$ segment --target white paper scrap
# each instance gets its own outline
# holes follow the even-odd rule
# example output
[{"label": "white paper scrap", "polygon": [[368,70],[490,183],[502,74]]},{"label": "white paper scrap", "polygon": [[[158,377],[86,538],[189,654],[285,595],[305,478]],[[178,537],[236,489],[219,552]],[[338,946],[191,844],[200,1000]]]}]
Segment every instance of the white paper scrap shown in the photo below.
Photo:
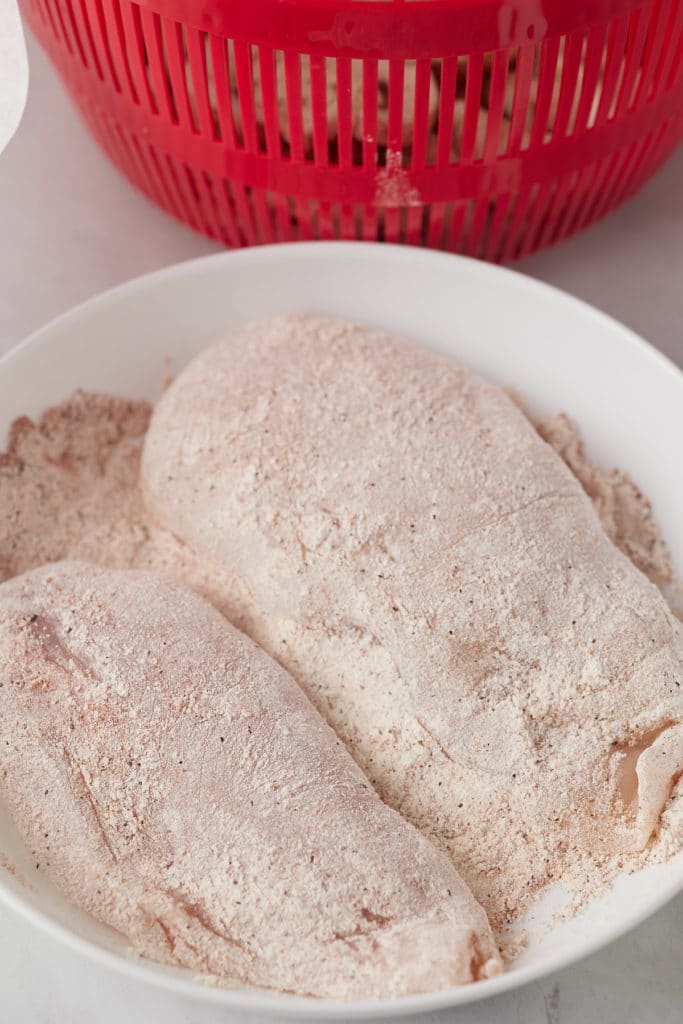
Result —
[{"label": "white paper scrap", "polygon": [[28,63],[24,37],[16,0],[0,0],[0,154],[14,134],[21,120],[25,106],[28,88]]}]

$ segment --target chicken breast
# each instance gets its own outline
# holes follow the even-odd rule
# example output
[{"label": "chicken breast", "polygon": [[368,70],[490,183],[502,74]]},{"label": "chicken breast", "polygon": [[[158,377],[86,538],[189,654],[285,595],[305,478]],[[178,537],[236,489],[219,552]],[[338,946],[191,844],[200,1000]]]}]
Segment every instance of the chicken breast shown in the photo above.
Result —
[{"label": "chicken breast", "polygon": [[446,857],[377,797],[364,776],[285,670],[230,625],[213,607],[181,586],[149,573],[107,570],[64,561],[0,584],[0,793],[39,866],[70,899],[125,935],[143,956],[216,975],[294,992],[345,999],[397,995],[441,989],[495,974],[501,966],[486,918]]},{"label": "chicken breast", "polygon": [[166,392],[154,412],[143,453],[142,483],[147,504],[156,518],[211,564],[233,573],[234,585],[224,589],[226,611],[294,674],[386,801],[447,850],[497,927],[522,911],[541,887],[573,870],[641,849],[648,843],[683,762],[682,631],[658,591],[609,541],[581,485],[504,392],[449,360],[364,327],[302,316],[286,316],[249,326],[197,357]]}]

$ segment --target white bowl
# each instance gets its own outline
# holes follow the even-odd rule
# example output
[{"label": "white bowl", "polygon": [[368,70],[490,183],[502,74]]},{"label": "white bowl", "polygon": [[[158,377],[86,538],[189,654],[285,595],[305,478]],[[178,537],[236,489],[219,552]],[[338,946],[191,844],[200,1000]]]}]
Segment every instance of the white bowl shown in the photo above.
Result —
[{"label": "white bowl", "polygon": [[[155,399],[165,380],[205,346],[237,324],[271,312],[297,310],[330,314],[366,322],[406,336],[450,355],[499,382],[519,389],[535,412],[567,411],[580,422],[591,455],[601,463],[628,469],[650,497],[679,571],[683,569],[683,489],[679,445],[683,432],[683,374],[646,343],[614,321],[570,297],[516,273],[465,259],[421,250],[352,243],[313,243],[225,253],[173,267],[134,281],[90,301],[48,325],[0,361],[0,435],[19,414],[35,415],[81,388]],[[664,865],[619,878],[612,890],[575,919],[551,929],[548,922],[560,896],[551,892],[526,920],[530,946],[501,977],[455,990],[390,1001],[345,1003],[312,1000],[242,987],[227,989],[208,986],[189,971],[167,969],[130,956],[120,938],[65,902],[39,875],[5,815],[0,812],[0,860],[16,870],[0,870],[0,897],[38,925],[89,956],[163,988],[232,1008],[300,1018],[362,1018],[391,1016],[465,1004],[512,989],[566,965],[610,942],[643,920],[683,888],[683,854]]]}]

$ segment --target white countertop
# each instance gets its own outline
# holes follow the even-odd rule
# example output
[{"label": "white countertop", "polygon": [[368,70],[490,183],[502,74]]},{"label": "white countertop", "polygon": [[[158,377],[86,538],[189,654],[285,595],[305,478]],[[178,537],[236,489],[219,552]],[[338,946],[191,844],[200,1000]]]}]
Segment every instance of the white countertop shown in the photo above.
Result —
[{"label": "white countertop", "polygon": [[[122,179],[88,137],[65,98],[56,77],[35,45],[29,40],[31,83],[27,109],[20,131],[0,158],[0,355],[47,320],[100,291],[146,271],[212,251],[217,247],[161,213]],[[636,199],[593,229],[549,252],[529,258],[517,267],[587,300],[620,319],[683,366],[683,147]],[[496,1000],[430,1017],[430,1021],[470,1024],[679,1024],[683,1016],[683,895],[630,935],[575,967]],[[3,907],[0,911],[0,1020],[5,1024],[151,1024],[214,1024],[244,1019],[163,994],[98,967],[53,942]]]}]

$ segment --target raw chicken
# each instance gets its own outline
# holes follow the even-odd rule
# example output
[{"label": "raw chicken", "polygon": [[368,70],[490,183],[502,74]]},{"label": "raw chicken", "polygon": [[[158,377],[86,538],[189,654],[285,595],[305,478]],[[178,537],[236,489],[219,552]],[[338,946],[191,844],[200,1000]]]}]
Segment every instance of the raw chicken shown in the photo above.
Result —
[{"label": "raw chicken", "polygon": [[290,316],[254,324],[197,357],[166,392],[154,412],[143,455],[142,485],[154,516],[211,564],[235,575],[224,595],[228,613],[289,669],[347,746],[381,796],[450,854],[497,927],[521,913],[541,887],[559,878],[641,849],[649,842],[683,761],[682,631],[658,591],[609,541],[581,485],[504,392],[453,362],[372,330],[325,319]]},{"label": "raw chicken", "polygon": [[137,951],[151,958],[213,974],[300,993],[341,998],[390,996],[445,988],[497,973],[501,964],[484,914],[445,857],[382,801],[288,674],[204,601],[181,586],[153,574],[102,569],[66,561],[34,571],[0,585],[0,793],[39,866],[69,898],[129,938]]}]

